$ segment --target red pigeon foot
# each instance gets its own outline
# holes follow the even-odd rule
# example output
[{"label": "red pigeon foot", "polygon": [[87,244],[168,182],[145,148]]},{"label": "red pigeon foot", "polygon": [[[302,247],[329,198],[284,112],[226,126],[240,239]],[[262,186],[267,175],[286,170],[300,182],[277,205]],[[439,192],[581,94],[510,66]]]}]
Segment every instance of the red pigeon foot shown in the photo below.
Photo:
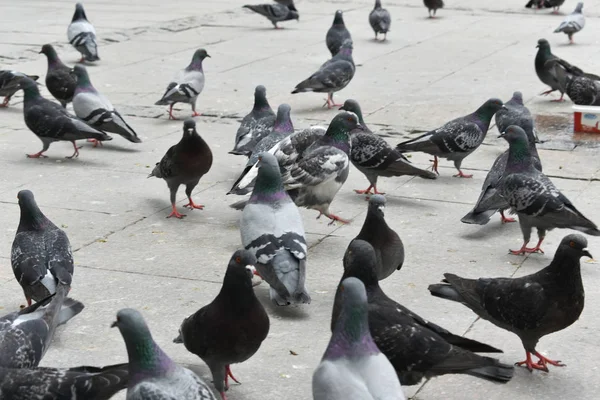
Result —
[{"label": "red pigeon foot", "polygon": [[504,215],[504,211],[502,211],[500,212],[501,216],[501,220],[502,224],[506,223],[510,223],[515,222],[517,221],[513,218],[507,217]]}]

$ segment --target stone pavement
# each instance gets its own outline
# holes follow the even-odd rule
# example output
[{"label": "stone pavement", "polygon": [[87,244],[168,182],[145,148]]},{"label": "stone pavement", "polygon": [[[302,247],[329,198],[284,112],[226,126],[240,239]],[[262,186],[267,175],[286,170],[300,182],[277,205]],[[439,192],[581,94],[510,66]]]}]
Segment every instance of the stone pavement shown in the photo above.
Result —
[{"label": "stone pavement", "polygon": [[[534,73],[533,62],[538,38],[548,38],[556,54],[586,70],[599,73],[600,2],[586,2],[587,27],[575,37],[576,45],[568,46],[566,36],[551,33],[576,2],[568,0],[560,16],[523,9],[524,0],[448,0],[438,20],[428,20],[421,0],[384,1],[394,18],[388,42],[376,44],[366,18],[372,7],[371,0],[299,0],[300,20],[283,23],[285,29],[275,32],[267,20],[241,8],[243,1],[92,0],[84,5],[99,35],[101,63],[88,67],[93,84],[122,112],[144,142],[136,146],[118,137],[100,149],[84,142],[79,159],[66,160],[72,149],[70,143],[54,143],[43,160],[26,159],[23,154],[40,150],[41,142],[24,126],[20,94],[0,116],[0,312],[16,310],[24,298],[10,268],[10,247],[20,218],[15,194],[21,189],[32,189],[44,213],[68,233],[75,253],[76,267],[72,296],[86,304],[85,310],[65,327],[60,328],[42,366],[104,365],[126,361],[127,355],[119,332],[108,327],[121,307],[135,307],[145,315],[156,340],[171,357],[210,380],[208,367],[173,341],[181,320],[211,300],[217,294],[229,257],[239,246],[238,213],[227,206],[237,199],[225,194],[246,161],[229,153],[240,118],[251,109],[254,86],[265,84],[272,107],[289,102],[296,128],[328,123],[336,111],[321,108],[323,94],[290,95],[290,91],[329,57],[323,40],[336,9],[343,9],[354,40],[357,71],[354,80],[335,99],[355,98],[361,103],[367,122],[393,144],[470,112],[490,96],[508,100],[514,90],[521,90],[539,122],[544,170],[584,214],[599,223],[600,175],[597,140],[571,136],[571,103],[556,104],[536,95],[544,89]],[[547,265],[566,230],[550,232],[545,243],[546,254],[523,257],[508,256],[507,250],[521,245],[519,225],[501,226],[497,217],[484,227],[464,225],[459,221],[476,200],[487,169],[506,146],[492,127],[484,145],[462,164],[474,176],[472,180],[452,178],[452,164],[444,160],[437,182],[406,177],[380,180],[380,188],[388,193],[387,221],[400,233],[408,253],[404,268],[381,283],[385,291],[404,305],[451,330],[504,349],[501,359],[511,364],[525,356],[517,337],[477,318],[463,306],[431,297],[426,288],[449,271],[472,277],[525,275]],[[360,231],[367,203],[351,189],[367,187],[367,180],[354,168],[331,209],[354,222],[348,226],[330,225],[313,211],[302,210],[310,248],[307,283],[314,302],[304,307],[276,308],[269,303],[266,284],[255,289],[271,316],[271,332],[256,356],[232,369],[244,384],[233,386],[228,395],[231,400],[311,399],[311,377],[330,338],[329,325],[333,296],[342,271],[341,258],[349,241]],[[552,368],[549,374],[518,369],[508,385],[497,385],[466,376],[445,376],[404,390],[416,400],[568,398],[595,399],[600,386],[597,376],[597,332],[600,327],[600,271],[597,263],[584,263],[582,270],[588,302],[580,320],[569,329],[542,339],[538,350],[568,364],[567,368]],[[198,130],[210,145],[216,158],[211,171],[201,181],[193,197],[207,209],[191,212],[185,220],[164,219],[169,210],[168,191],[164,181],[146,178],[152,167],[181,136],[182,121],[167,121],[166,107],[154,106],[174,72],[188,64],[194,50],[204,46],[212,57],[205,62],[206,86],[198,101]],[[3,3],[0,18],[0,67],[43,76],[47,62],[38,52],[43,43],[55,43],[62,61],[73,66],[80,55],[66,43],[66,30],[74,9],[74,2],[22,0]],[[600,239],[588,237],[590,252],[600,258]],[[413,154],[412,160],[423,167],[429,164],[427,155]],[[175,113],[183,118],[192,111],[182,104]]]}]

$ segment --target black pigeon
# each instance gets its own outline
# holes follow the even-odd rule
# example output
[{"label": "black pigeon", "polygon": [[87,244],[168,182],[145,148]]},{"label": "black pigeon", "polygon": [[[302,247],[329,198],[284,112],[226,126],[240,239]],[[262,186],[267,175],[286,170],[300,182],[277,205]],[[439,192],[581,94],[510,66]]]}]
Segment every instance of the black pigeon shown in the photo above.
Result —
[{"label": "black pigeon", "polygon": [[495,113],[503,107],[503,101],[493,98],[488,100],[473,113],[466,116],[454,119],[441,127],[410,140],[397,144],[396,149],[401,152],[411,152],[416,151],[428,153],[434,156],[432,169],[438,174],[438,157],[446,158],[453,161],[459,173],[454,177],[469,178],[473,176],[464,174],[461,170],[462,161],[482,144],[488,131],[491,120]]},{"label": "black pigeon", "polygon": [[375,34],[375,40],[377,40],[379,33],[384,34],[384,41],[386,40],[387,36],[391,23],[391,16],[388,10],[383,8],[382,9],[381,0],[375,0],[375,4],[374,8],[369,15],[369,22]]},{"label": "black pigeon", "polygon": [[45,367],[16,369],[0,367],[0,398],[15,400],[76,400],[80,399],[93,400],[105,400],[109,399],[118,392],[126,388],[129,381],[128,364],[119,364],[100,368],[87,366],[76,367],[67,369],[63,368],[51,368]]},{"label": "black pigeon", "polygon": [[[574,229],[595,236],[600,236],[600,231],[595,224],[584,216],[554,185],[549,178],[535,168],[532,155],[527,137],[524,131],[518,127],[512,125],[502,136],[509,144],[509,150],[506,168],[498,187],[498,192],[507,202],[513,212],[517,214],[524,239],[521,249],[515,251],[511,250],[511,254],[521,254],[539,252],[543,252],[540,247],[545,237],[547,231],[556,228],[565,228]],[[539,240],[535,248],[527,248],[533,226],[537,228]]]},{"label": "black pigeon", "polygon": [[444,3],[443,0],[424,0],[424,5],[428,8],[429,18],[435,18],[437,10],[444,7]]},{"label": "black pigeon", "polygon": [[[473,352],[502,352],[485,344],[463,337],[455,335],[440,327],[422,318],[391,299],[381,290],[375,273],[376,263],[375,252],[370,244],[361,240],[354,239],[344,257],[344,273],[341,281],[349,277],[356,277],[364,283],[367,292],[369,328],[376,345],[386,356],[395,368],[402,385],[416,385],[424,378],[454,373],[467,374],[495,382],[505,383],[511,379],[513,374],[513,366],[500,363],[497,359],[477,355]],[[342,297],[338,286],[333,309],[331,324],[332,330],[339,316]]]},{"label": "black pigeon", "polygon": [[535,134],[534,121],[530,111],[523,103],[523,96],[521,92],[515,91],[512,97],[508,102],[504,103],[504,107],[497,111],[495,115],[495,121],[499,132],[504,132],[510,125],[516,125],[522,128],[527,133],[528,137],[532,134],[536,141],[539,142]]},{"label": "black pigeon", "polygon": [[[373,195],[369,200],[368,210],[365,221],[359,234],[354,240],[364,240],[373,246],[377,257],[376,274],[379,280],[385,279],[395,271],[400,270],[403,264],[405,256],[403,244],[398,234],[388,226],[385,220],[384,212],[386,201],[382,195]],[[347,251],[352,247],[349,246]]]},{"label": "black pigeon", "polygon": [[31,191],[22,189],[17,195],[21,214],[18,229],[12,246],[11,257],[11,263],[15,277],[23,289],[29,307],[34,299],[37,303],[55,292],[57,285],[61,284],[70,287],[74,270],[73,257],[70,244],[66,233],[51,222],[40,210]]},{"label": "black pigeon", "polygon": [[375,194],[385,194],[377,190],[377,181],[379,176],[387,177],[409,175],[418,176],[427,179],[436,179],[437,175],[432,172],[421,169],[415,166],[401,153],[393,148],[382,138],[374,134],[366,125],[364,121],[361,109],[357,101],[349,99],[345,101],[343,106],[339,109],[355,113],[358,117],[360,123],[364,130],[359,130],[351,133],[351,137],[352,143],[350,156],[353,164],[369,180],[370,186],[365,190],[354,190],[360,194],[370,194],[372,188]]},{"label": "black pigeon", "polygon": [[[548,372],[547,364],[565,366],[558,361],[550,360],[536,351],[536,345],[541,337],[562,330],[573,324],[579,317],[584,307],[584,290],[580,269],[580,259],[583,255],[592,258],[586,248],[587,240],[581,234],[570,234],[563,238],[550,265],[533,274],[517,278],[492,278],[466,279],[447,272],[442,284],[429,285],[429,290],[433,296],[462,303],[483,319],[487,320],[499,327],[512,332],[520,337],[526,352],[526,360],[516,364],[526,366],[529,370],[538,369]],[[532,353],[540,360],[535,364],[531,359]]]},{"label": "black pigeon", "polygon": [[[244,5],[243,8],[247,8],[254,12],[266,17],[273,25],[275,29],[283,29],[276,24],[279,22],[295,19],[299,21],[299,14],[292,0],[287,1],[277,1],[277,4]],[[288,3],[289,5],[283,4]]]},{"label": "black pigeon", "polygon": [[544,0],[544,7],[547,8],[553,8],[553,13],[557,14],[560,8],[560,6],[562,6],[565,1],[566,0]]},{"label": "black pigeon", "polygon": [[71,68],[62,63],[53,46],[49,44],[44,44],[39,54],[43,54],[47,56],[48,67],[45,82],[49,91],[61,104],[65,108],[73,99],[76,87],[76,79],[71,73]]},{"label": "black pigeon", "polygon": [[178,212],[175,204],[177,191],[180,185],[186,185],[186,196],[190,202],[183,207],[189,207],[190,210],[197,209],[204,209],[203,205],[195,204],[191,197],[193,189],[196,187],[200,179],[211,169],[213,158],[212,153],[208,145],[200,136],[196,130],[196,123],[192,118],[185,120],[183,128],[183,137],[178,143],[170,148],[153,170],[148,177],[155,177],[164,179],[166,181],[170,191],[170,199],[172,207],[172,211],[166,218],[175,217],[180,219],[186,216]]},{"label": "black pigeon", "polygon": [[69,287],[59,284],[55,295],[33,305],[16,312],[0,317],[0,367],[11,368],[31,368],[37,366],[52,342],[56,326],[63,324],[82,311],[84,307],[82,303],[66,297]]},{"label": "black pigeon", "polygon": [[556,57],[545,62],[545,66],[549,68],[557,81],[560,91],[566,93],[575,104],[584,105],[598,105],[600,102],[600,77],[593,74],[583,73],[576,67],[570,66],[566,67],[564,62]]},{"label": "black pigeon", "polygon": [[230,364],[245,362],[256,353],[269,331],[269,317],[254,293],[251,280],[255,271],[256,257],[248,250],[238,250],[233,255],[228,265],[220,292],[214,300],[183,321],[180,330],[180,334],[173,342],[178,343],[183,343],[189,351],[199,356],[210,367],[215,387],[225,400],[225,391],[229,388],[228,381],[229,377],[238,383],[237,379],[231,374]]},{"label": "black pigeon", "polygon": [[544,8],[544,6],[545,0],[529,0],[527,4],[524,6],[527,8],[534,8],[539,9]]},{"label": "black pigeon", "polygon": [[343,10],[337,10],[335,14],[334,19],[332,25],[327,32],[326,37],[326,44],[333,58],[340,50],[345,41],[348,40],[352,41],[351,35],[345,25],[343,17]]},{"label": "black pigeon", "polygon": [[5,96],[4,101],[0,104],[0,108],[8,107],[11,98],[20,88],[19,82],[25,77],[36,81],[40,78],[36,75],[27,75],[23,73],[17,71],[7,70],[0,70],[0,96]]}]

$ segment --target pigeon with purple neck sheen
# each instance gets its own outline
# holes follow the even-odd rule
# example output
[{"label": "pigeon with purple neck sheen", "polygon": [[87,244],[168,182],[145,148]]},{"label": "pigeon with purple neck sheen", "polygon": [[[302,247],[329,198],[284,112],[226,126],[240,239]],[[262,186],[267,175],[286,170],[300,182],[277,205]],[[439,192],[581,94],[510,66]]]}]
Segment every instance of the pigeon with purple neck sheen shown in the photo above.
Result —
[{"label": "pigeon with purple neck sheen", "polygon": [[358,278],[350,277],[343,280],[340,285],[341,299],[341,311],[334,328],[329,344],[319,365],[313,374],[312,387],[314,400],[405,400],[401,385],[394,369],[389,360],[382,354],[371,336],[369,329],[367,295],[364,284]]},{"label": "pigeon with purple neck sheen", "polygon": [[437,10],[443,8],[444,4],[443,0],[424,0],[424,4],[426,8],[428,8],[429,19],[430,18],[435,18]]},{"label": "pigeon with purple neck sheen", "polygon": [[67,34],[69,42],[77,51],[81,53],[81,58],[80,62],[88,61],[91,62],[100,60],[98,53],[96,38],[96,32],[94,27],[88,20],[84,9],[82,3],[77,3],[75,12],[68,28]]},{"label": "pigeon with purple neck sheen", "polygon": [[250,156],[255,146],[259,142],[270,133],[276,120],[276,116],[270,106],[266,97],[266,88],[260,85],[255,88],[254,99],[254,105],[252,111],[243,118],[236,134],[234,149],[230,151],[229,154]]},{"label": "pigeon with purple neck sheen", "polygon": [[344,42],[348,40],[352,42],[351,34],[346,27],[343,17],[343,11],[338,9],[335,13],[334,18],[332,25],[327,32],[326,37],[326,44],[333,58],[338,53],[344,44]]},{"label": "pigeon with purple neck sheen", "polygon": [[286,2],[280,0],[275,4],[244,5],[243,7],[248,9],[267,18],[273,25],[275,29],[283,29],[276,24],[276,23],[291,20],[299,20],[299,14],[292,0],[284,1]]},{"label": "pigeon with purple neck sheen", "polygon": [[9,70],[0,70],[0,95],[5,97],[2,103],[0,104],[0,108],[8,107],[11,98],[20,88],[19,84],[22,79],[26,77],[35,81],[39,80],[39,76],[35,75],[27,75],[23,73],[17,71]]},{"label": "pigeon with purple neck sheen", "polygon": [[154,400],[175,399],[198,400],[216,400],[216,398],[206,383],[193,372],[176,364],[156,343],[142,315],[136,309],[121,309],[117,314],[116,319],[111,326],[118,328],[125,342],[129,360],[129,381],[127,389],[127,400]]},{"label": "pigeon with purple neck sheen", "polygon": [[63,63],[58,56],[56,51],[53,46],[49,44],[44,44],[39,54],[44,54],[47,58],[48,67],[45,79],[45,83],[48,90],[61,104],[65,108],[72,101],[76,87],[76,79],[71,73],[72,69]]},{"label": "pigeon with purple neck sheen", "polygon": [[387,34],[389,30],[391,23],[391,16],[388,10],[383,8],[382,9],[381,0],[375,0],[375,4],[374,8],[369,15],[369,22],[375,34],[375,40],[379,39],[378,38],[378,34],[384,34],[384,42],[387,38]]},{"label": "pigeon with purple neck sheen", "polygon": [[225,391],[229,389],[228,381],[229,377],[239,383],[232,374],[230,365],[246,361],[257,352],[268,333],[270,324],[268,315],[255,294],[252,285],[252,277],[256,271],[255,266],[257,260],[249,250],[238,250],[232,256],[228,265],[220,292],[213,301],[185,319],[181,325],[178,338],[174,339],[174,343],[183,343],[188,351],[200,357],[210,368],[215,386],[222,398],[226,400]]},{"label": "pigeon with purple neck sheen", "polygon": [[585,18],[582,12],[583,6],[583,2],[579,2],[576,7],[574,11],[564,19],[562,23],[554,30],[554,33],[564,32],[569,38],[570,44],[573,44],[573,35],[583,29],[585,25]]}]

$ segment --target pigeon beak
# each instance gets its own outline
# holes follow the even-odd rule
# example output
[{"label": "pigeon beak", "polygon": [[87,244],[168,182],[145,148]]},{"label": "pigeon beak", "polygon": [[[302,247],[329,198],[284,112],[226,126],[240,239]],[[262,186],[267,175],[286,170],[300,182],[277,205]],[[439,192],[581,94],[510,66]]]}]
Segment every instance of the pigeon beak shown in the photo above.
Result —
[{"label": "pigeon beak", "polygon": [[339,110],[343,110],[346,111],[346,110],[343,105],[339,108]]},{"label": "pigeon beak", "polygon": [[535,129],[533,130],[534,142],[535,143],[542,143],[542,142],[539,138]]},{"label": "pigeon beak", "polygon": [[117,326],[117,321],[114,321],[111,325],[110,327],[113,328]]},{"label": "pigeon beak", "polygon": [[213,58],[208,54],[206,54],[206,57],[211,58]]},{"label": "pigeon beak", "polygon": [[504,138],[506,134],[506,131],[501,133],[500,134],[498,137],[499,138]]},{"label": "pigeon beak", "polygon": [[379,206],[378,209],[382,212],[384,212],[385,208],[385,206],[383,205]]},{"label": "pigeon beak", "polygon": [[260,276],[256,269],[253,265],[246,265],[246,269],[251,272],[252,275],[259,276],[260,278]]},{"label": "pigeon beak", "polygon": [[593,259],[593,257],[589,251],[587,249],[583,249],[582,253],[583,255],[589,257],[587,258]]},{"label": "pigeon beak", "polygon": [[358,123],[356,129],[363,131],[365,130],[365,127],[359,123],[359,125]]},{"label": "pigeon beak", "polygon": [[540,47],[539,43],[537,46],[536,44],[536,48],[539,48]]}]

